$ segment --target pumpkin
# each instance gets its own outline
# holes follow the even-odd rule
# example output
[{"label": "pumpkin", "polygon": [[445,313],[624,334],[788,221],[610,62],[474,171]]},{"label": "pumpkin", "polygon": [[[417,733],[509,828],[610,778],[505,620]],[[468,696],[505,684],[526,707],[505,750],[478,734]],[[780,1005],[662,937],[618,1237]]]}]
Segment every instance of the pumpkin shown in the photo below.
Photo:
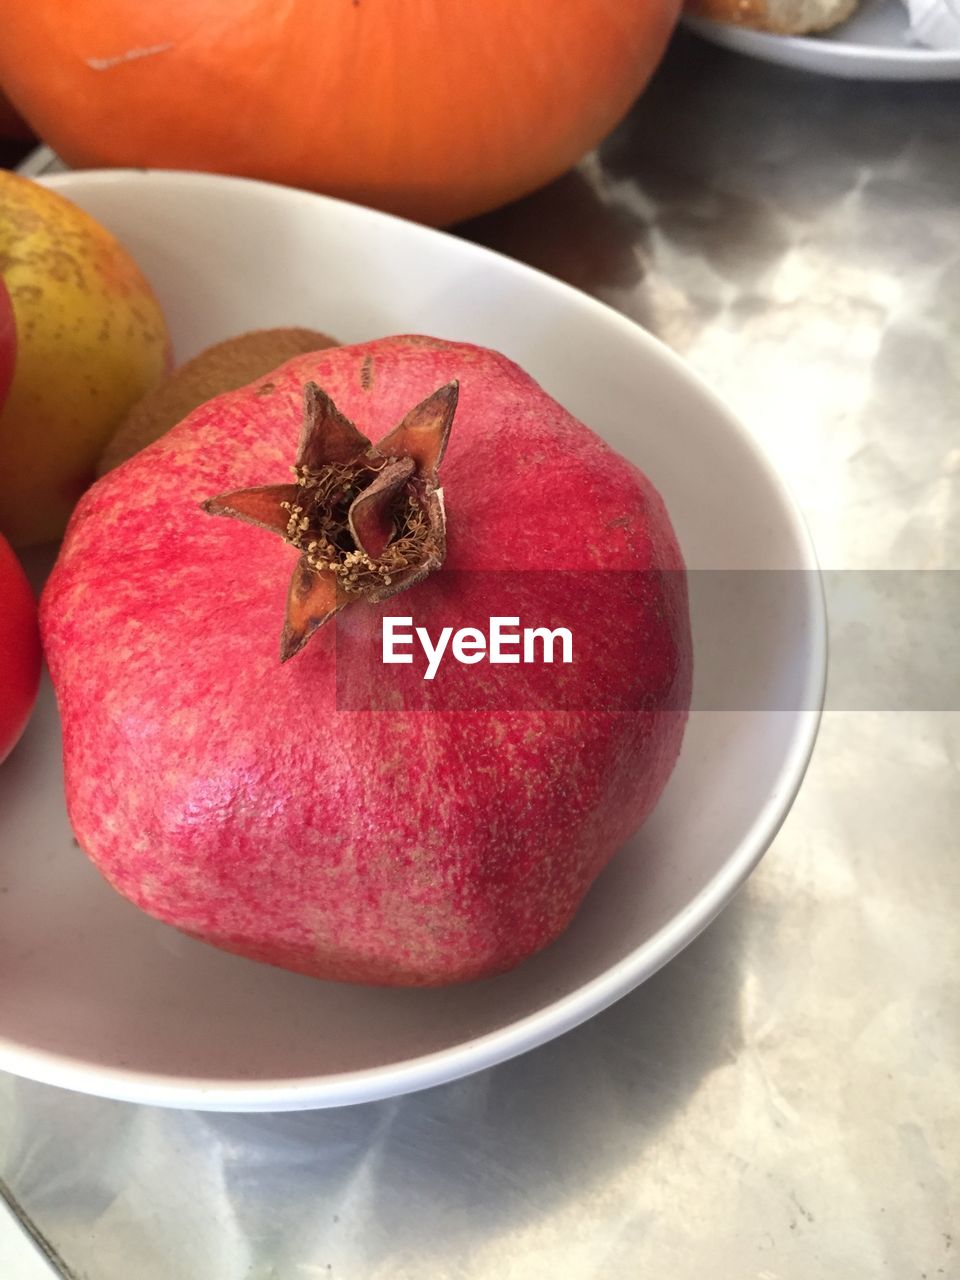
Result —
[{"label": "pumpkin", "polygon": [[19,111],[68,163],[77,167],[122,165],[214,170],[311,188],[436,224],[446,224],[495,207],[554,179],[601,139],[625,113],[657,65],[677,15],[678,0],[282,0],[165,0],[154,5],[138,0],[33,0],[5,5],[0,55],[0,80]]}]

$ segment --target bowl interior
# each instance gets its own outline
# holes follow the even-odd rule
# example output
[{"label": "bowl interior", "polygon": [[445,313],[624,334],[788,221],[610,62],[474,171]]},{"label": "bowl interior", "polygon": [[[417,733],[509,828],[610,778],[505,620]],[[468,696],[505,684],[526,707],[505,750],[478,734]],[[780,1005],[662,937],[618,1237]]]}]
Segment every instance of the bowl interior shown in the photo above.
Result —
[{"label": "bowl interior", "polygon": [[806,532],[781,486],[740,426],[672,355],[616,313],[544,276],[450,237],[304,193],[210,176],[119,173],[63,175],[50,182],[112,229],[134,254],[158,291],[181,360],[214,340],[252,328],[297,324],[324,329],[346,342],[413,330],[495,346],[523,365],[559,400],[645,470],[665,497],[690,569],[696,670],[695,706],[679,765],[654,816],[599,880],[569,932],[554,946],[501,979],[436,992],[389,991],[319,983],[221,954],[148,919],[110,890],[74,845],[64,811],[56,711],[49,687],[22,744],[0,772],[0,1067],[59,1084],[147,1102],[257,1109],[361,1100],[437,1082],[539,1043],[601,1008],[655,970],[709,921],[758,859],[790,804],[812,745],[822,688],[824,652],[819,584]]}]

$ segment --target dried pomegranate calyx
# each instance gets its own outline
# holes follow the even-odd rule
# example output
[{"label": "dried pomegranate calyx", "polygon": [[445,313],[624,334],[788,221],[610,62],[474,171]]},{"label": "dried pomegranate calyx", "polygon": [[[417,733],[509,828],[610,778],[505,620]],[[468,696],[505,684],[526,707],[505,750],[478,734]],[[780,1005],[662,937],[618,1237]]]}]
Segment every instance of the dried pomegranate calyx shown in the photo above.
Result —
[{"label": "dried pomegranate calyx", "polygon": [[291,580],[281,644],[281,662],[301,650],[313,633],[345,605],[362,598],[378,602],[413,585],[442,564],[445,553],[445,512],[437,477],[458,400],[458,383],[446,384],[416,406],[375,446],[338,410],[329,396],[312,381],[304,389],[304,422],[294,468],[294,483],[232,491],[200,504],[208,514],[230,516],[277,533],[301,553]]}]

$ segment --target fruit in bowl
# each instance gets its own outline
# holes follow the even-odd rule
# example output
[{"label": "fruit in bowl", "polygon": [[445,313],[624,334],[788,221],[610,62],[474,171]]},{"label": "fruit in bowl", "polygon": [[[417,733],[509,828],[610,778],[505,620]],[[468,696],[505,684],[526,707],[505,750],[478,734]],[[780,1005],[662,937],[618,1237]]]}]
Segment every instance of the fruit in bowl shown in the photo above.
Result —
[{"label": "fruit in bowl", "polygon": [[[0,896],[0,968],[4,972],[0,1067],[50,1083],[142,1103],[209,1109],[273,1111],[367,1101],[441,1083],[540,1045],[594,1014],[651,976],[714,918],[757,864],[793,802],[814,743],[825,670],[825,626],[815,556],[800,513],[753,437],[683,363],[626,318],[555,280],[464,241],[298,191],[203,174],[87,172],[56,175],[48,181],[132,246],[148,278],[163,282],[164,307],[176,347],[188,356],[232,333],[278,323],[314,326],[349,341],[417,326],[506,351],[555,398],[649,476],[664,497],[687,564],[696,684],[681,756],[654,811],[598,878],[570,927],[555,944],[493,981],[414,991],[317,982],[269,965],[246,962],[166,928],[114,893],[77,849],[64,811],[57,722],[46,705],[31,728],[34,748],[0,773],[0,838],[9,892]],[[241,485],[289,481],[303,410],[291,407],[290,435],[271,475],[216,475],[183,507],[226,534],[241,530],[289,556],[262,627],[271,672],[276,667],[292,550],[277,535],[199,512],[195,504]],[[746,610],[730,592],[717,588],[717,569],[758,569],[785,589],[776,609]],[[450,567],[457,517],[449,472],[461,424],[455,416],[439,477],[448,498],[448,558],[443,568],[385,606],[416,615],[418,597]],[[370,606],[350,605],[281,667],[292,674],[333,625],[349,630]],[[358,405],[338,404],[374,442],[383,437]],[[262,254],[264,226],[283,253]],[[74,756],[83,748],[76,727],[66,744]],[[460,416],[469,404],[466,378],[461,377]],[[113,483],[141,461],[135,458],[107,479]],[[387,430],[412,406],[398,403]],[[742,683],[731,703],[727,675]],[[167,450],[180,427],[153,449]]]},{"label": "fruit in bowl", "polygon": [[161,377],[171,358],[165,321],[150,286],[129,254],[105,228],[63,196],[14,174],[0,170],[0,530],[18,547],[57,539],[81,493],[94,478],[94,468],[105,443],[131,405]]},{"label": "fruit in bowl", "polygon": [[295,355],[337,345],[335,340],[323,333],[303,328],[283,328],[255,331],[225,339],[204,350],[171,372],[132,406],[107,445],[97,464],[97,476],[103,475],[157,439],[203,402],[224,391],[237,389]]},{"label": "fruit in bowl", "polygon": [[[215,398],[90,490],[77,508],[41,603],[44,640],[63,720],[68,810],[80,843],[112,884],[150,914],[218,947],[318,977],[388,985],[436,986],[502,972],[553,941],[567,927],[594,878],[652,810],[678,757],[690,697],[691,645],[683,562],[665,507],[649,481],[503,356],[485,348],[409,335],[299,356],[250,386]],[[594,664],[548,672],[568,701],[543,702],[543,685],[496,685],[493,668],[462,659],[445,676],[447,702],[428,708],[408,701],[412,684],[388,685],[388,668],[356,658],[377,651],[386,615],[466,620],[509,610],[500,589],[518,580],[552,622],[573,610],[577,646],[594,654]],[[634,664],[607,639],[619,618],[644,637]],[[644,583],[641,597],[629,593],[632,574]]]},{"label": "fruit in bowl", "polygon": [[41,666],[41,654],[36,605],[31,588],[16,556],[6,539],[0,535],[0,672],[0,761],[5,759],[18,741],[29,718],[37,695]]}]

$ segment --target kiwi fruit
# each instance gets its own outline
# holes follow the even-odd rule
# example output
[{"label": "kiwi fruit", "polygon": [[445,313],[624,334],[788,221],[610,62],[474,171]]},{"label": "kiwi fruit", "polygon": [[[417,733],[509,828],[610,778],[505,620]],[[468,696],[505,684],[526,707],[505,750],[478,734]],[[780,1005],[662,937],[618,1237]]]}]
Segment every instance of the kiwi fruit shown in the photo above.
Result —
[{"label": "kiwi fruit", "polygon": [[97,468],[99,478],[156,440],[198,406],[218,394],[241,387],[270,372],[294,356],[339,345],[336,340],[322,333],[302,328],[277,328],[246,333],[220,342],[206,349],[168,375],[134,405],[123,420],[101,456]]}]

